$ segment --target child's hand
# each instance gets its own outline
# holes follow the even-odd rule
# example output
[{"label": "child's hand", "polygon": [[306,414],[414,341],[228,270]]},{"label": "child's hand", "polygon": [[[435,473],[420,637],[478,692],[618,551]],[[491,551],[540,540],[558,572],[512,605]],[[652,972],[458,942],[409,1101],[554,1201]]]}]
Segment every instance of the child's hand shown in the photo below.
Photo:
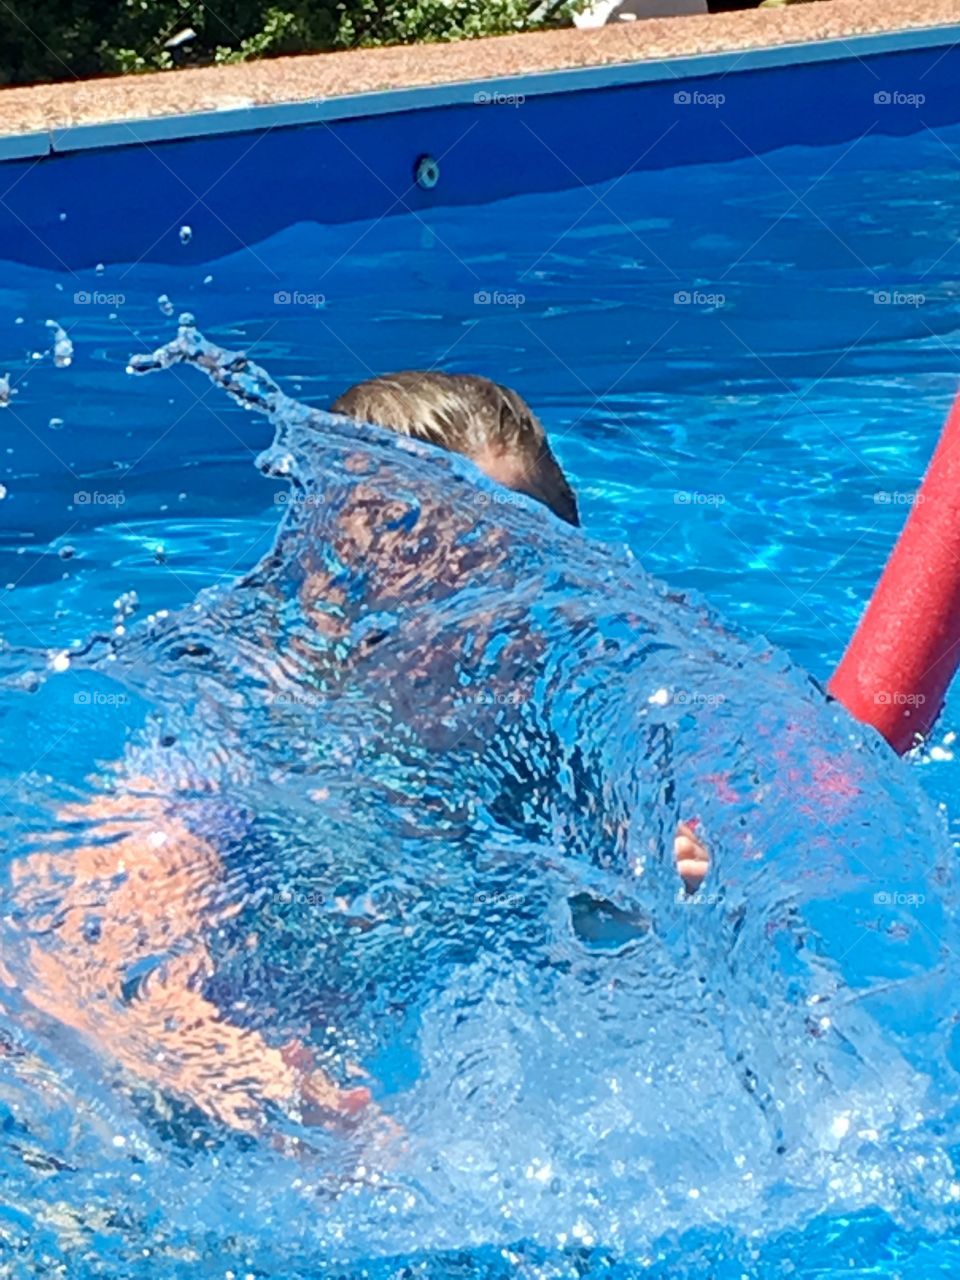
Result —
[{"label": "child's hand", "polygon": [[[345,1130],[363,1122],[362,1140],[366,1149],[384,1168],[395,1164],[406,1149],[406,1132],[395,1120],[380,1110],[366,1087],[342,1088],[317,1066],[314,1053],[299,1041],[291,1041],[280,1052],[285,1065],[298,1081],[296,1096],[299,1123],[308,1127]],[[303,1160],[312,1161],[320,1155],[307,1136],[297,1137],[273,1133],[267,1136],[276,1149]]]},{"label": "child's hand", "polygon": [[305,1125],[335,1127],[355,1123],[372,1103],[371,1091],[365,1087],[343,1088],[335,1083],[326,1073],[317,1067],[314,1053],[299,1041],[292,1041],[281,1050],[283,1060],[296,1074],[300,1117]]},{"label": "child's hand", "polygon": [[709,852],[694,831],[698,820],[692,819],[688,822],[679,822],[674,840],[674,853],[677,870],[688,893],[696,893],[706,876],[710,865]]}]

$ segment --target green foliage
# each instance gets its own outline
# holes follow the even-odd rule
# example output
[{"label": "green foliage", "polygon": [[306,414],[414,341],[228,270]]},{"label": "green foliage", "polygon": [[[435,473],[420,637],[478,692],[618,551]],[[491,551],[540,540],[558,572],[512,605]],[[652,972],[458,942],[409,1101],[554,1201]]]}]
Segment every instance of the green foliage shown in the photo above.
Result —
[{"label": "green foliage", "polygon": [[[196,0],[42,0],[31,7],[21,0],[0,4],[0,83],[27,83],[167,68],[174,65],[231,62],[290,53],[376,45],[450,40],[516,32],[566,22],[587,0],[373,0],[231,0],[218,0],[212,8]],[[177,48],[166,47],[170,38],[190,29],[196,34]]]}]

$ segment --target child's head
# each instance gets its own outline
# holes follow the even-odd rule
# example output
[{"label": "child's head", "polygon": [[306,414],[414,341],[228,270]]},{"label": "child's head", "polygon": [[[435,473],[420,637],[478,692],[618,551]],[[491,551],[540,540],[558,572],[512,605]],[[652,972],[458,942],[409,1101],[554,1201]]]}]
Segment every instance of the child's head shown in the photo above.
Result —
[{"label": "child's head", "polygon": [[419,439],[467,456],[492,479],[510,489],[527,494],[545,504],[564,521],[579,525],[576,497],[551,450],[543,428],[523,399],[511,390],[482,377],[426,371],[406,371],[361,382],[342,394],[331,406],[332,411]]}]

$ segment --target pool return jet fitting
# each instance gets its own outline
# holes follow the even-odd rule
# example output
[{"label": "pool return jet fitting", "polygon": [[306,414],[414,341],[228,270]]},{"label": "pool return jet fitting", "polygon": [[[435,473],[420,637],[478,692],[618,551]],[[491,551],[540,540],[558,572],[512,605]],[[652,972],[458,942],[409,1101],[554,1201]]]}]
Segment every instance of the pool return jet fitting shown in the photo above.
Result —
[{"label": "pool return jet fitting", "polygon": [[829,691],[857,718],[876,727],[898,753],[903,754],[931,729],[941,709],[948,687],[960,661],[960,398],[958,394],[906,522],[861,621],[829,685]]}]

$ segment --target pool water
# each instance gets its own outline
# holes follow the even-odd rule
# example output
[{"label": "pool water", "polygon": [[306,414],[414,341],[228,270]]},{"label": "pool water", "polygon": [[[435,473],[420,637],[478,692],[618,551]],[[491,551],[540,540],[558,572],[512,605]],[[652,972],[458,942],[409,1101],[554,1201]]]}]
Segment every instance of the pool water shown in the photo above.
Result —
[{"label": "pool water", "polygon": [[[119,623],[136,635],[136,618],[189,605],[200,589],[231,582],[271,548],[278,521],[291,507],[284,484],[265,480],[254,464],[272,427],[180,364],[149,380],[126,372],[130,354],[149,352],[173,337],[179,312],[192,312],[209,340],[249,352],[293,399],[321,409],[349,384],[378,372],[419,367],[483,373],[520,390],[545,425],[579,496],[586,532],[613,549],[626,544],[641,564],[673,587],[702,594],[743,635],[761,635],[824,681],[839,657],[904,518],[956,387],[960,128],[830,148],[788,149],[747,161],[626,175],[616,182],[477,207],[391,217],[372,224],[293,226],[273,238],[197,267],[106,261],[97,271],[55,274],[8,263],[4,275],[0,368],[16,393],[0,416],[4,428],[1,628],[9,646],[59,651]],[[870,1137],[834,1167],[821,1148],[779,1180],[766,1163],[755,1172],[763,1194],[725,1193],[737,1134],[751,1132],[739,1093],[711,1091],[694,1148],[671,1147],[660,1128],[641,1143],[616,1099],[579,1095],[511,979],[481,956],[455,996],[475,1017],[447,1008],[438,978],[429,1018],[414,1031],[424,1060],[464,1065],[463,1092],[455,1075],[427,1111],[421,1098],[404,1118],[431,1151],[450,1157],[433,1183],[418,1167],[418,1184],[433,1203],[422,1219],[404,1217],[404,1155],[389,1155],[392,1201],[357,1180],[355,1216],[325,1185],[315,1201],[322,1245],[312,1239],[301,1185],[316,1176],[286,1156],[217,1138],[212,1158],[177,1151],[150,1118],[126,1130],[87,1050],[69,1035],[50,1038],[13,999],[6,1017],[35,1053],[49,1104],[29,1133],[43,1179],[20,1181],[0,1236],[0,1261],[20,1275],[46,1258],[70,1275],[933,1275],[956,1269],[955,1120],[947,1097],[953,1067],[930,1019],[939,1008],[940,1034],[951,1018],[952,918],[929,886],[947,841],[912,788],[918,782],[955,832],[960,784],[953,757],[954,697],[927,745],[908,765],[888,761],[882,749],[860,747],[869,776],[882,782],[875,815],[846,816],[836,830],[859,839],[844,823],[881,824],[880,840],[903,841],[900,889],[927,894],[910,956],[885,975],[893,989],[910,973],[929,973],[923,997],[915,994],[884,1025],[900,1034],[915,1019],[914,1060],[874,1029],[848,1028],[850,1052],[890,1093],[877,1089],[822,1121],[838,1151],[854,1114]],[[82,689],[86,703],[47,680],[38,694],[6,691],[0,747],[10,861],[38,789],[83,793],[85,777],[122,755],[148,710],[164,703],[153,676],[119,700],[101,670]],[[672,1037],[703,1053],[695,1076],[660,1080],[661,1108],[650,1115],[668,1123],[672,1108],[686,1121],[684,1090],[720,1055],[731,1028],[705,1017],[700,1050],[681,981],[677,1007],[655,1001],[660,1030],[643,1050],[664,1064]],[[547,1146],[536,1152],[518,1129],[515,1148],[494,1156],[477,1145],[485,1123],[518,1076],[543,1088],[531,1114]],[[855,1084],[842,1078],[839,1048],[768,1079],[780,1081],[783,1112],[779,1123],[800,1147],[811,1140],[799,1118],[819,1070],[839,1096]],[[98,1131],[113,1132],[136,1147],[148,1189],[135,1228],[84,1208],[105,1186],[128,1189],[123,1143],[107,1161],[99,1154]],[[887,959],[866,957],[862,919],[816,916],[852,987],[882,983]],[[607,971],[609,1008],[583,1003],[584,1034],[594,1049],[617,1044],[616,1022],[646,998],[630,968]],[[90,1153],[90,1182],[80,1189],[52,1161],[72,1109],[94,1117],[78,1148]],[[399,1028],[365,1062],[401,1098],[417,1075]],[[750,1012],[764,978],[733,970],[722,996],[752,1054]],[[504,1169],[526,1168],[516,1231],[493,1229],[490,1206]],[[553,1017],[580,1007],[568,973],[542,996]],[[590,1123],[570,1122],[568,1150],[552,1128],[568,1088]],[[526,518],[490,490],[485,517]],[[690,1151],[717,1145],[717,1166],[707,1172]],[[24,1083],[7,1083],[5,1104],[15,1118]],[[699,944],[722,966],[727,935]],[[785,905],[760,893],[765,927]],[[69,361],[48,320],[63,327],[73,347]],[[789,948],[763,957],[790,974]],[[803,863],[798,830],[786,883]],[[386,1212],[410,1228],[390,1235],[380,1220]],[[796,675],[783,697],[806,707]],[[4,671],[32,665],[13,652]],[[584,575],[603,562],[583,551]],[[626,1221],[631,1196],[643,1221]],[[921,1081],[924,1052],[938,1055]]]},{"label": "pool water", "polygon": [[[246,561],[245,530],[223,524],[223,516],[271,525],[270,499],[246,464],[264,435],[236,409],[170,386],[160,403],[117,375],[132,350],[152,348],[173,330],[156,299],[167,295],[173,314],[191,309],[210,335],[251,350],[292,393],[318,406],[361,377],[404,366],[480,371],[517,387],[539,412],[576,483],[589,529],[601,538],[627,541],[650,568],[677,585],[703,588],[724,613],[772,637],[818,674],[835,663],[904,514],[956,385],[957,129],[903,139],[870,138],[832,149],[789,149],[752,161],[630,175],[606,186],[335,228],[305,225],[200,269],[123,263],[63,277],[10,265],[4,277],[5,366],[16,384],[7,479],[39,470],[30,492],[12,484],[6,518],[22,536],[6,543],[19,611],[31,625],[49,623],[45,600],[33,611],[26,593],[41,572],[36,554],[71,525],[115,528],[101,507],[83,513],[71,499],[77,477],[123,476],[127,554],[137,545],[129,529],[167,545],[167,571],[152,569],[142,587],[168,602]],[[50,346],[49,317],[64,323],[78,351],[68,373],[32,356]],[[69,579],[93,591],[94,547],[81,545]],[[274,299],[322,294],[322,306]],[[724,301],[676,304],[676,294]],[[170,469],[192,476],[187,487],[170,477]],[[109,300],[76,306],[74,294]]]}]

